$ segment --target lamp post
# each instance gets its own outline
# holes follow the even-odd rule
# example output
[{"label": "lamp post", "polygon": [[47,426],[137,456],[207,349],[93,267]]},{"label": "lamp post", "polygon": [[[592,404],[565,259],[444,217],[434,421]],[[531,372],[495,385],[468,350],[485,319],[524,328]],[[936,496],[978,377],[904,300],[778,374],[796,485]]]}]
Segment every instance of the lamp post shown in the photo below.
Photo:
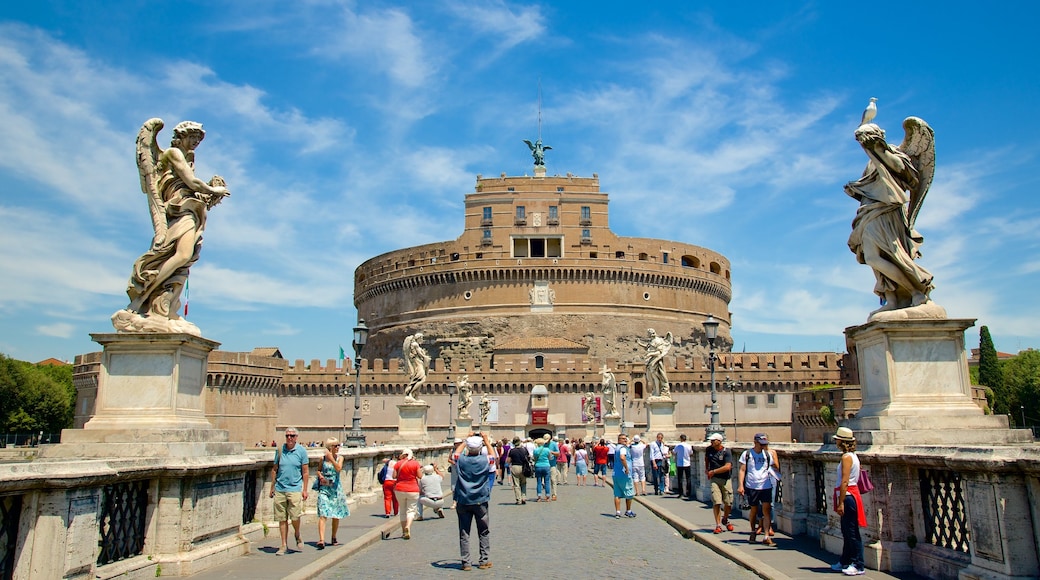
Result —
[{"label": "lamp post", "polygon": [[621,425],[621,434],[627,434],[626,430],[625,415],[626,399],[628,384],[626,380],[622,380],[617,383],[617,387],[622,396]]},{"label": "lamp post", "polygon": [[453,401],[453,397],[457,390],[457,385],[453,382],[448,382],[447,389],[449,396],[449,420],[448,433],[446,441],[449,443],[453,443],[455,438],[455,432],[456,430],[454,421],[455,413]]},{"label": "lamp post", "polygon": [[[727,375],[725,383],[727,387],[731,392],[732,396],[734,432],[734,439],[739,441],[738,434],[736,408],[737,410],[736,401],[736,391],[738,387],[742,387],[742,383],[738,381],[734,381],[731,377]],[[732,367],[731,365],[730,371],[732,371]]]},{"label": "lamp post", "polygon": [[348,447],[364,447],[366,443],[366,437],[361,426],[360,393],[360,376],[362,352],[368,337],[368,329],[363,319],[359,319],[358,324],[353,331],[353,348],[355,352],[355,359],[354,363],[356,378],[354,389],[354,411],[351,429],[344,438],[344,444]]},{"label": "lamp post", "polygon": [[710,423],[706,428],[705,441],[713,434],[717,433],[721,434],[725,437],[724,429],[719,422],[719,408],[717,398],[717,392],[715,378],[715,366],[717,358],[715,350],[715,342],[717,337],[717,333],[720,323],[709,314],[708,319],[703,322],[705,333],[709,343],[710,390],[711,394],[711,400]]},{"label": "lamp post", "polygon": [[1026,428],[1026,424],[1024,410],[1024,405],[1020,405],[1020,409],[1022,421],[1021,428]]}]

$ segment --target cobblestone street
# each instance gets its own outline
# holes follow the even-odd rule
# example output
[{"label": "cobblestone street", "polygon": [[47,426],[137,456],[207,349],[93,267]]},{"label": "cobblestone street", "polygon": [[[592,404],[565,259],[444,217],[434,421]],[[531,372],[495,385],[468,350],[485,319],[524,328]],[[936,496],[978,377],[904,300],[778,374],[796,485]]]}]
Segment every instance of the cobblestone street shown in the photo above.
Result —
[{"label": "cobblestone street", "polygon": [[[753,579],[757,576],[694,541],[682,538],[672,527],[638,504],[634,504],[635,518],[615,519],[611,488],[567,485],[558,488],[559,501],[516,506],[511,487],[495,485],[491,503],[491,570],[477,570],[476,565],[469,574],[502,578],[556,577],[561,578],[642,578],[669,572],[693,578]],[[397,526],[388,540],[379,542],[325,572],[319,577],[327,579],[367,577],[385,578],[454,577],[461,573],[456,513],[449,510],[444,518],[413,523],[411,540],[403,540]],[[471,535],[471,550],[475,564],[478,551],[475,525]],[[533,497],[533,481],[527,492]]]}]

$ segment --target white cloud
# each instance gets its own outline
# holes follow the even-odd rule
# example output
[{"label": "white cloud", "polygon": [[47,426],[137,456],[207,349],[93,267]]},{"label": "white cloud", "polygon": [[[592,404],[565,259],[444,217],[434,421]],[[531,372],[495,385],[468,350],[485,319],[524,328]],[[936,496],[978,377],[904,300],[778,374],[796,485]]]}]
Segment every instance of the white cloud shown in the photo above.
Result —
[{"label": "white cloud", "polygon": [[36,326],[36,330],[39,334],[59,338],[70,338],[76,330],[76,327],[67,323],[56,323],[52,324]]}]

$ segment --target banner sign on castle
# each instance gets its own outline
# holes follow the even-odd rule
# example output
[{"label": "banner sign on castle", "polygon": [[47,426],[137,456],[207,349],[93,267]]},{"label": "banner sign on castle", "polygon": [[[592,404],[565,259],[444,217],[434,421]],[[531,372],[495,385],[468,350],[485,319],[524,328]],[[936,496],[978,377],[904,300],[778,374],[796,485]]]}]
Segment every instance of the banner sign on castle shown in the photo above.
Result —
[{"label": "banner sign on castle", "polygon": [[548,424],[548,409],[534,409],[531,411],[532,421],[531,420],[532,425],[544,425]]}]

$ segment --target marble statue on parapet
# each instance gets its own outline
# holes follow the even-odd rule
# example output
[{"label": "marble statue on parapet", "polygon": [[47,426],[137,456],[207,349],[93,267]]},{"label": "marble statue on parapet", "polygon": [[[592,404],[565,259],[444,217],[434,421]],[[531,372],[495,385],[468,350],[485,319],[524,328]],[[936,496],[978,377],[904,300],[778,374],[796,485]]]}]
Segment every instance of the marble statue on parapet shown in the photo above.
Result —
[{"label": "marble statue on parapet", "polygon": [[207,212],[230,194],[222,177],[216,176],[206,183],[194,175],[195,150],[205,136],[202,124],[186,120],[174,128],[171,146],[164,150],[158,146],[157,135],[164,125],[162,120],[153,117],[144,123],[138,134],[136,151],[142,189],[146,196],[153,229],[151,248],[134,262],[127,289],[130,305],[112,315],[112,326],[119,332],[168,332],[201,335],[198,327],[179,316],[181,294],[187,282],[190,268],[200,257]]},{"label": "marble statue on parapet", "polygon": [[481,398],[479,404],[480,420],[482,426],[487,424],[488,417],[490,412],[490,400],[488,397],[487,393],[484,393]]},{"label": "marble statue on parapet", "polygon": [[604,416],[615,416],[619,415],[616,402],[616,382],[614,373],[605,365],[601,369],[602,380],[601,383],[603,407],[603,412]]},{"label": "marble statue on parapet", "polygon": [[424,403],[415,397],[421,390],[422,385],[425,384],[431,358],[422,346],[423,333],[419,332],[405,338],[403,345],[403,351],[410,380],[405,390],[405,403]]},{"label": "marble statue on parapet", "polygon": [[876,281],[874,290],[884,304],[870,314],[867,321],[918,318],[946,318],[945,310],[930,300],[930,293],[934,287],[932,274],[916,263],[923,238],[913,227],[934,176],[934,132],[926,122],[916,117],[907,117],[903,123],[905,137],[898,147],[887,144],[885,131],[873,123],[865,122],[856,129],[855,137],[868,157],[868,162],[861,178],[845,185],[845,192],[860,203],[854,219],[848,245],[859,261],[873,268]]},{"label": "marble statue on parapet", "polygon": [[530,149],[533,157],[535,166],[545,166],[544,152],[553,148],[551,146],[543,145],[540,138],[533,143],[525,138],[524,142]]},{"label": "marble statue on parapet", "polygon": [[468,380],[468,375],[464,375],[458,379],[459,401],[459,406],[457,414],[457,419],[471,419],[469,408],[472,403],[472,388]]},{"label": "marble statue on parapet", "polygon": [[648,384],[651,389],[652,396],[661,398],[670,399],[670,388],[665,369],[664,357],[671,351],[673,339],[672,332],[666,333],[665,337],[659,337],[653,328],[647,330],[648,338],[646,342],[637,339],[637,343],[647,349],[644,356],[645,366],[645,372]]},{"label": "marble statue on parapet", "polygon": [[594,392],[590,391],[585,394],[585,399],[583,412],[586,418],[586,423],[593,423],[596,418],[596,401]]}]

